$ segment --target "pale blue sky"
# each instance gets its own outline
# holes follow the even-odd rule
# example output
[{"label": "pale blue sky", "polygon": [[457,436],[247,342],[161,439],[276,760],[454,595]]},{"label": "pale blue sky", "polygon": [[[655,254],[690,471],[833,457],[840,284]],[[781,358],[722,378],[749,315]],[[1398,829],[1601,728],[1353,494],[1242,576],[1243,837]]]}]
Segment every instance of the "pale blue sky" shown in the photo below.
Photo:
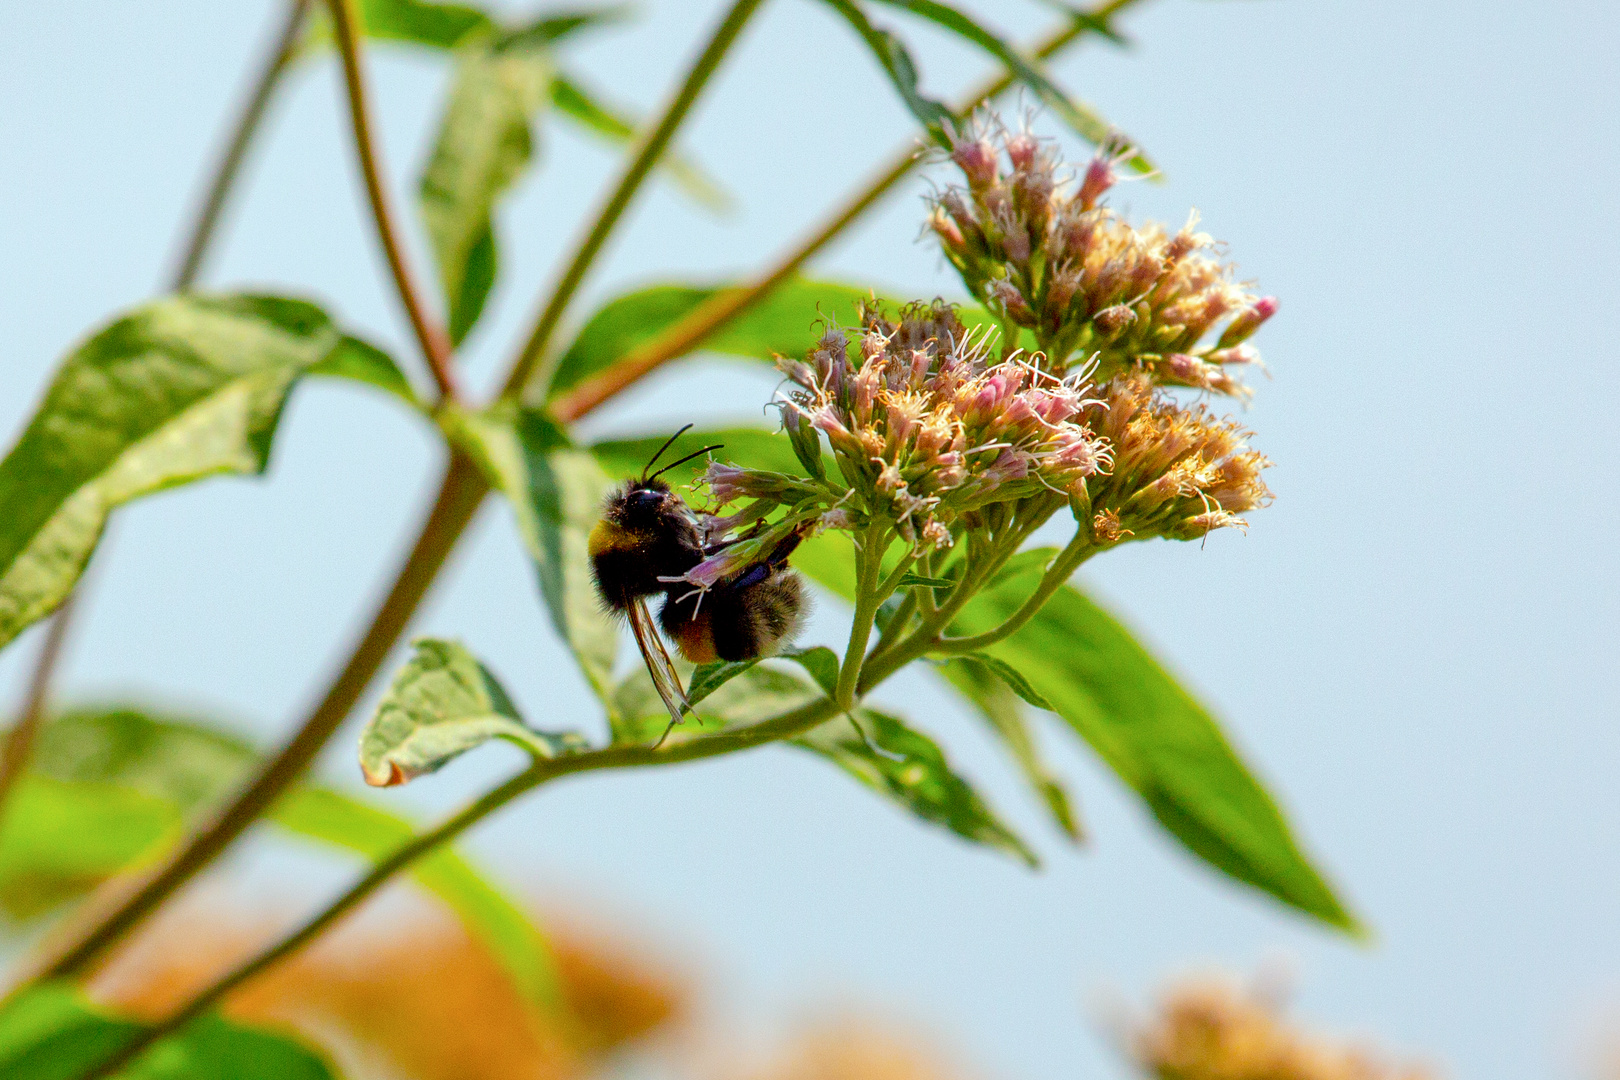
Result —
[{"label": "pale blue sky", "polygon": [[[1245,536],[1124,548],[1082,575],[1215,707],[1378,938],[1371,948],[1344,943],[1192,864],[1055,724],[1045,740],[1076,783],[1095,841],[1081,855],[1064,850],[991,745],[919,676],[883,694],[936,732],[1049,858],[1039,875],[913,823],[819,763],[781,749],[651,776],[581,778],[510,808],[470,843],[506,879],[542,894],[595,903],[706,961],[718,1013],[757,1033],[825,1003],[856,1002],[938,1028],[996,1080],[1123,1075],[1085,1011],[1098,992],[1141,999],[1169,973],[1210,962],[1248,970],[1270,956],[1293,957],[1304,1015],[1442,1061],[1457,1078],[1577,1077],[1602,1015],[1620,1012],[1620,693],[1616,689],[1620,461],[1614,423],[1620,113],[1620,19],[1609,4],[1208,2],[1157,0],[1126,17],[1133,53],[1087,45],[1055,65],[1061,79],[1154,152],[1169,182],[1125,188],[1122,205],[1178,224],[1191,206],[1283,309],[1257,340],[1273,369],[1250,413],[1279,498]],[[117,519],[65,676],[71,697],[136,694],[220,709],[269,741],[289,727],[387,578],[437,469],[427,430],[363,389],[303,388],[284,422],[269,482],[218,481],[148,501]],[[276,7],[273,3],[0,3],[0,333],[0,439],[14,437],[59,356],[94,323],[143,298],[167,270],[178,225]],[[586,291],[599,299],[639,281],[738,273],[779,248],[909,134],[908,119],[843,28],[809,0],[771,0],[699,109],[685,142],[743,201],[735,216],[715,221],[658,187],[639,202]],[[407,360],[411,351],[362,213],[330,63],[296,74],[270,124],[207,281],[314,294]],[[545,726],[583,723],[590,703],[548,636],[508,521],[494,509],[483,515],[414,630],[466,638]],[[496,370],[614,161],[599,147],[559,134],[500,223],[506,274],[469,361],[481,382]],[[651,108],[718,5],[644,0],[642,18],[570,53],[621,100]],[[819,262],[818,272],[923,296],[957,291],[932,247],[917,241],[921,185],[913,184]],[[700,363],[663,375],[600,418],[598,431],[755,414],[771,380]],[[442,88],[442,66],[423,54],[378,50],[375,71],[390,171],[406,204]],[[512,765],[492,749],[387,799],[425,814],[451,806]],[[979,59],[923,29],[909,29],[931,87],[951,91],[983,73]],[[1026,39],[1051,16],[1042,4],[981,2],[976,8]],[[15,701],[33,638],[0,656],[0,702]],[[322,763],[329,776],[354,780],[352,729]],[[829,601],[809,636],[831,638],[836,612]],[[331,888],[348,872],[310,867],[311,883]]]}]

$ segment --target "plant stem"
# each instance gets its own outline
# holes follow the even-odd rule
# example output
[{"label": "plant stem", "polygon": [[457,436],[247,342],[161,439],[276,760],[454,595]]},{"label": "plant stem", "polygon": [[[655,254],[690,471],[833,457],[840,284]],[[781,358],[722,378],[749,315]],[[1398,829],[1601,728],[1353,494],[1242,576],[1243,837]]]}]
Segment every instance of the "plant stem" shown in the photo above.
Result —
[{"label": "plant stem", "polygon": [[457,453],[451,457],[438,495],[417,541],[349,661],[295,736],[214,821],[201,831],[114,911],[45,967],[42,978],[68,977],[81,973],[182,884],[215,859],[228,844],[249,827],[304,770],[352,708],[386,658],[487,491],[482,475],[469,458]]},{"label": "plant stem", "polygon": [[880,653],[892,645],[893,641],[902,634],[917,609],[917,591],[925,587],[913,586],[903,599],[873,648],[873,655]]},{"label": "plant stem", "polygon": [[996,628],[977,635],[956,638],[944,637],[937,640],[930,651],[953,653],[970,652],[1001,641],[1023,627],[1073,574],[1079,566],[1103,548],[1091,541],[1089,530],[1082,526],[1070,542],[1051,563],[1037,588],[1012,615]]},{"label": "plant stem", "polygon": [[0,813],[4,810],[7,799],[26,769],[34,742],[48,706],[50,681],[59,662],[71,622],[71,612],[78,594],[77,589],[63,602],[49,626],[32,674],[23,710],[6,735],[3,747],[0,751]]},{"label": "plant stem", "polygon": [[658,123],[648,130],[628,162],[618,182],[605,201],[543,309],[501,392],[504,397],[521,394],[544,354],[568,306],[594,260],[651,170],[661,157],[698,96],[741,31],[762,0],[736,0],[667,106]]},{"label": "plant stem", "polygon": [[404,308],[441,398],[452,401],[459,400],[448,336],[430,317],[405,258],[401,237],[386,190],[370,120],[360,41],[360,22],[354,0],[328,0],[341,60],[354,141],[375,226],[401,303]]},{"label": "plant stem", "polygon": [[846,712],[853,708],[857,685],[877,611],[882,601],[879,585],[882,558],[887,542],[886,527],[876,519],[869,525],[858,551],[858,575],[855,607],[850,635],[837,681],[835,697],[840,709]]},{"label": "plant stem", "polygon": [[[585,415],[665,363],[689,353],[715,332],[763,300],[912,172],[922,157],[914,143],[898,151],[892,160],[875,174],[868,184],[809,235],[793,252],[751,285],[717,293],[653,339],[629,351],[614,364],[557,397],[551,406],[559,420],[570,421]],[[952,112],[961,119],[986,99],[1005,93],[1015,82],[1010,75],[991,79],[965,96]],[[1094,28],[1077,19],[1043,40],[1033,51],[1039,58],[1048,58]],[[1111,0],[1089,13],[1089,18],[1102,22],[1137,0]]]},{"label": "plant stem", "polygon": [[294,56],[311,0],[292,0],[287,6],[287,17],[281,33],[265,56],[260,71],[218,164],[196,217],[173,278],[172,291],[187,292],[196,281],[230,193],[276,88]]},{"label": "plant stem", "polygon": [[[259,72],[237,119],[226,147],[214,170],[206,194],[195,213],[177,267],[168,285],[171,292],[187,292],[196,281],[218,227],[227,199],[275,91],[294,54],[311,0],[290,0],[284,25],[259,65]],[[0,809],[26,767],[37,732],[49,705],[51,686],[60,662],[83,585],[82,581],[53,614],[31,675],[28,696],[17,721],[8,732],[0,756]]]},{"label": "plant stem", "polygon": [[[319,707],[278,756],[212,826],[193,837],[139,893],[67,946],[38,978],[70,976],[84,970],[213,858],[252,822],[246,800],[263,807],[297,778],[369,683],[488,489],[478,470],[459,455],[453,456],[422,532],[373,621]],[[888,172],[898,171],[892,180],[879,179],[766,277],[740,292],[744,299],[722,313],[706,313],[707,304],[692,313],[706,323],[699,340],[737,317],[862,214],[914,165],[910,150]],[[1088,29],[1073,22],[1047,39],[1036,51],[1044,59],[1079,37]],[[560,419],[577,420],[613,395],[607,394],[594,401],[582,399],[574,406],[555,410]],[[686,760],[696,740],[665,747],[657,761]],[[987,84],[976,97],[992,96],[1012,85],[1004,77]],[[1096,10],[1099,18],[1114,13],[1135,0],[1114,0]],[[658,339],[662,341],[686,325],[685,321]],[[626,765],[652,764],[656,761],[625,760]],[[680,354],[676,350],[646,369]],[[702,738],[726,739],[730,732]],[[869,686],[880,681],[866,673]]]},{"label": "plant stem", "polygon": [[478,799],[435,828],[412,839],[382,859],[342,895],[292,933],[224,975],[167,1018],[140,1033],[84,1077],[89,1080],[112,1075],[161,1038],[172,1034],[219,1002],[229,992],[307,944],[366,899],[384,883],[424,855],[449,842],[499,808],[540,784],[571,774],[615,768],[641,767],[702,759],[745,750],[801,734],[837,714],[839,709],[830,699],[820,698],[777,717],[733,731],[696,736],[663,749],[640,746],[609,747],[572,756],[541,760]]}]

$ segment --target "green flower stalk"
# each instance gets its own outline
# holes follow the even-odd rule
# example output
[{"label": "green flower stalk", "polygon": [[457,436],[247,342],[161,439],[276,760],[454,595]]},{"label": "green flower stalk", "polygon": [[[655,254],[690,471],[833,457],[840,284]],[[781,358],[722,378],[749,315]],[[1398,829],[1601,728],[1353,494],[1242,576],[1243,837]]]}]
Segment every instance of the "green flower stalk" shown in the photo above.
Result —
[{"label": "green flower stalk", "polygon": [[929,225],[970,292],[1002,320],[1005,350],[1015,350],[1022,330],[1030,333],[1050,372],[1062,376],[1076,364],[1094,362],[1093,377],[1099,384],[1130,371],[1146,371],[1159,384],[1193,387],[1240,398],[1249,394],[1232,370],[1260,362],[1247,340],[1277,309],[1276,298],[1256,296],[1234,280],[1231,265],[1218,260],[1213,238],[1196,230],[1196,214],[1175,234],[1156,224],[1132,227],[1101,202],[1131,150],[1123,145],[1108,146],[1086,168],[1077,183],[1065,179],[1055,148],[1025,131],[1010,131],[997,120],[981,118],[956,140],[951,156],[967,183],[948,188],[934,199]]}]

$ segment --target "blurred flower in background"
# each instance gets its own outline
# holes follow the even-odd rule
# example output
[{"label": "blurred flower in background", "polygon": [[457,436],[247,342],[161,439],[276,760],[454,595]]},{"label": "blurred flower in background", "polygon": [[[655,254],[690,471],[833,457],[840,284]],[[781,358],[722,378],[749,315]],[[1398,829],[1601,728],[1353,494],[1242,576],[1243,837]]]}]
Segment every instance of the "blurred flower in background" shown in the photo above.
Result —
[{"label": "blurred flower in background", "polygon": [[[499,964],[452,913],[411,886],[393,886],[381,902],[228,997],[223,1010],[232,1020],[289,1032],[326,1054],[349,1080],[575,1080],[624,1072],[631,1057],[657,1074],[704,1080],[969,1080],[981,1074],[936,1034],[847,1009],[806,1025],[763,1053],[702,1012],[699,983],[659,951],[624,929],[590,928],[552,914],[543,920],[560,975],[565,1009],[548,1020],[525,1002]],[[1433,1080],[1438,1074],[1423,1066],[1392,1063],[1371,1047],[1330,1039],[1292,1023],[1273,993],[1244,987],[1229,976],[1207,975],[1178,981],[1165,990],[1151,1015],[1122,1025],[1126,1059],[1147,1080]],[[216,884],[168,911],[94,977],[93,997],[137,1017],[161,1017],[283,930],[278,919],[243,902],[242,888]],[[1609,1056],[1603,1080],[1619,1076],[1620,1056]]]}]

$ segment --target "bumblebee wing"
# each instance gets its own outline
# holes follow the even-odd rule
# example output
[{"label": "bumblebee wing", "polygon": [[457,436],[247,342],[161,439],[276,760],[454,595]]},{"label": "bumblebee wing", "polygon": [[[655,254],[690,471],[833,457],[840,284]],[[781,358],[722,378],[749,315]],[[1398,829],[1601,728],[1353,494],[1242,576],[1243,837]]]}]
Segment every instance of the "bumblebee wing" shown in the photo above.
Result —
[{"label": "bumblebee wing", "polygon": [[680,723],[684,714],[691,710],[677,672],[655,625],[644,598],[638,596],[629,607],[629,620],[636,644],[643,657],[653,684],[670,713],[673,723]]}]

